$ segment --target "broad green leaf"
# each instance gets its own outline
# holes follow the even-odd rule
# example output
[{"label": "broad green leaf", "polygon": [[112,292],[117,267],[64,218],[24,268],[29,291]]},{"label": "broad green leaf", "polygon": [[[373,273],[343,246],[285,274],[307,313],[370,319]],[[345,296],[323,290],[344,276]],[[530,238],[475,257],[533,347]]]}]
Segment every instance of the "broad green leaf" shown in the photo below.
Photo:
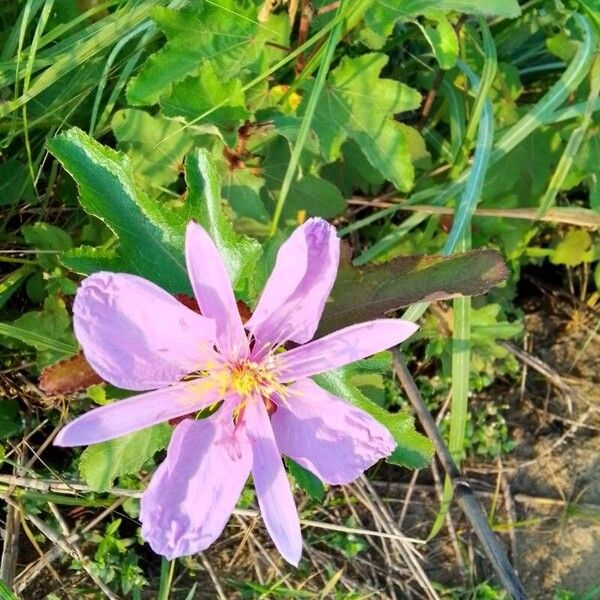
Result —
[{"label": "broad green leaf", "polygon": [[515,18],[519,16],[521,11],[517,0],[409,0],[397,1],[375,0],[366,14],[365,22],[378,35],[388,36],[392,33],[395,22],[400,19],[405,20],[434,11],[442,13],[459,12],[468,14],[488,16],[497,16],[507,18]]},{"label": "broad green leaf", "polygon": [[507,278],[508,272],[500,255],[494,250],[477,250],[468,253],[446,256],[417,256],[399,257],[385,263],[363,267],[354,267],[347,258],[343,257],[330,298],[325,308],[317,333],[318,337],[352,324],[380,317],[396,309],[416,302],[441,300],[462,295],[474,296],[484,293]]},{"label": "broad green leaf", "polygon": [[21,230],[26,242],[31,246],[37,249],[51,251],[64,251],[72,248],[72,241],[70,236],[67,232],[60,228],[46,223],[36,222],[35,224],[23,226]]},{"label": "broad green leaf", "polygon": [[[212,62],[205,62],[201,67],[197,76],[189,77],[173,86],[170,95],[162,97],[160,101],[163,114],[168,117],[181,117],[188,122],[211,123],[218,126],[233,147],[237,134],[237,127],[249,114],[246,108],[246,101],[240,79],[224,80],[221,74],[217,72]],[[218,105],[217,109],[212,111],[205,119],[196,122],[196,118]]]},{"label": "broad green leaf", "polygon": [[31,176],[26,165],[13,158],[11,158],[0,164],[0,206],[16,205],[21,199],[32,200],[36,197],[34,191],[31,181]]},{"label": "broad green leaf", "polygon": [[593,259],[592,248],[592,239],[587,230],[581,229],[573,229],[567,233],[554,249],[550,257],[550,261],[554,264],[560,264],[573,267],[585,262],[589,262]]},{"label": "broad green leaf", "polygon": [[[357,142],[369,162],[400,190],[407,191],[413,186],[414,172],[405,130],[394,118],[395,114],[415,109],[420,105],[421,97],[417,91],[401,83],[388,79],[380,79],[379,74],[388,61],[388,56],[380,53],[369,53],[356,58],[343,57],[338,67],[330,73],[314,116],[312,127],[319,139],[322,152],[327,161],[333,161],[339,157],[341,146],[346,139],[350,138]],[[308,96],[314,82],[308,82],[305,87]],[[305,109],[304,102],[299,109],[300,114]]]},{"label": "broad green leaf", "polygon": [[108,250],[98,247],[81,246],[70,250],[61,255],[60,261],[64,266],[73,271],[80,274],[85,275],[100,271],[125,272],[127,268],[123,260],[118,256],[114,250]]},{"label": "broad green leaf", "polygon": [[452,68],[456,63],[459,52],[459,42],[457,34],[453,26],[444,15],[436,12],[437,13],[430,13],[426,16],[435,22],[435,26],[426,25],[424,29],[427,39],[441,68],[446,70]]},{"label": "broad green leaf", "polygon": [[248,218],[266,225],[269,221],[269,214],[261,197],[261,191],[265,184],[264,179],[246,168],[240,169],[230,169],[226,166],[223,171],[222,180],[222,196],[228,203],[236,214],[237,217]]},{"label": "broad green leaf", "polygon": [[[342,213],[347,205],[345,198],[337,187],[327,180],[309,173],[291,183],[286,202],[281,214],[284,219],[297,221],[299,214],[309,217],[316,216],[324,218],[332,218]],[[271,213],[274,209],[274,200],[277,196],[283,181],[285,161],[288,155],[286,147],[283,153],[274,155],[276,161],[273,169],[270,158],[263,163],[263,171],[268,189],[272,196],[273,201],[268,203]],[[275,147],[280,148],[279,142]]]},{"label": "broad green leaf", "polygon": [[175,182],[183,170],[184,156],[193,148],[195,141],[190,129],[182,130],[182,124],[159,115],[151,115],[143,110],[127,109],[116,112],[112,120],[113,131],[119,143],[119,148],[125,152],[129,158],[134,179],[146,190],[168,186]]},{"label": "broad green leaf", "polygon": [[385,181],[385,179],[378,170],[373,167],[366,159],[359,146],[353,140],[349,140],[343,144],[340,158],[320,169],[320,175],[332,182],[346,197],[350,197],[359,190],[368,195],[375,195]]},{"label": "broad green leaf", "polygon": [[343,213],[347,205],[346,201],[337,187],[326,180],[311,174],[307,174],[300,179],[293,182],[290,188],[282,216],[290,218],[294,218],[300,213],[304,212],[306,216],[318,216],[324,218],[331,218]]},{"label": "broad green leaf", "polygon": [[198,72],[198,67],[209,60],[222,81],[231,81],[242,74],[253,73],[257,74],[264,66],[282,57],[280,52],[276,54],[266,44],[267,40],[287,46],[289,29],[285,15],[277,15],[261,26],[256,19],[256,9],[253,3],[242,4],[236,0],[219,0],[213,1],[196,2],[181,10],[157,7],[152,14],[155,22],[167,37],[167,42],[161,49],[150,56],[137,76],[131,80],[127,90],[127,101],[134,105],[151,105],[157,103],[161,96],[168,95],[172,85]]},{"label": "broad green leaf", "polygon": [[[490,167],[486,173],[481,206],[511,208],[517,206],[537,206],[541,196],[547,186],[548,180],[561,154],[561,145],[560,134],[555,130],[548,128],[544,128],[536,131]],[[507,178],[507,172],[512,176]]]},{"label": "broad green leaf", "polygon": [[189,155],[186,164],[186,178],[188,190],[185,202],[187,220],[194,218],[207,230],[213,239],[227,267],[231,279],[234,284],[250,274],[261,252],[260,243],[246,236],[235,233],[230,222],[224,214],[221,199],[219,180],[215,164],[208,150],[198,148]]},{"label": "broad green leaf", "polygon": [[126,271],[146,277],[171,292],[184,292],[190,290],[183,257],[183,234],[185,224],[182,217],[151,199],[135,185],[131,163],[126,156],[100,144],[75,127],[49,141],[48,147],[77,182],[80,194],[80,202],[86,211],[102,220],[119,238],[118,254]]},{"label": "broad green leaf", "polygon": [[113,440],[89,446],[81,455],[79,463],[79,473],[93,491],[105,491],[111,488],[116,478],[125,475],[137,473],[156,452],[166,447],[171,435],[171,428],[166,424],[160,424]]},{"label": "broad green leaf", "polygon": [[291,459],[286,457],[285,462],[289,472],[292,476],[299,487],[309,495],[313,500],[322,501],[325,494],[325,488],[322,482],[312,473]]},{"label": "broad green leaf", "polygon": [[[329,372],[314,377],[315,382],[331,393],[350,402],[369,414],[387,428],[398,445],[392,454],[387,460],[392,463],[415,469],[425,468],[433,455],[433,446],[429,440],[414,429],[414,419],[408,414],[403,412],[397,413],[390,413],[373,402],[347,381],[348,377],[342,368],[336,371]],[[351,366],[348,373],[352,373]]]},{"label": "broad green leaf", "polygon": [[33,225],[22,226],[21,231],[26,242],[34,248],[42,251],[38,256],[38,262],[45,269],[50,270],[57,265],[59,254],[71,248],[72,244],[71,238],[67,232],[60,228],[46,223],[38,222]]},{"label": "broad green leaf", "polygon": [[4,397],[0,399],[0,440],[3,440],[21,433],[23,429],[23,421],[19,409],[19,405],[17,399]]},{"label": "broad green leaf", "polygon": [[0,323],[0,334],[19,341],[35,348],[39,351],[46,353],[43,358],[38,357],[39,361],[46,363],[77,353],[78,347],[70,327],[70,318],[62,299],[54,296],[49,296],[45,300],[43,310],[27,312],[11,323]]}]

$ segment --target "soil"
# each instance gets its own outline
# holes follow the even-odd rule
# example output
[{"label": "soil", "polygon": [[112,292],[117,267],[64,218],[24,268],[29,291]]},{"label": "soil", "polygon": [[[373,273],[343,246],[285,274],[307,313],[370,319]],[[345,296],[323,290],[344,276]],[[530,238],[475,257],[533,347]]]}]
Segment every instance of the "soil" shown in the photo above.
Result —
[{"label": "soil", "polygon": [[599,321],[587,309],[550,296],[538,312],[530,313],[525,320],[532,353],[543,360],[558,373],[571,390],[566,394],[558,392],[537,374],[527,378],[526,393],[527,404],[537,409],[521,415],[526,417],[520,425],[523,438],[516,450],[515,457],[519,463],[511,479],[511,487],[514,494],[521,492],[540,498],[555,499],[557,503],[519,505],[519,517],[523,523],[534,522],[529,526],[517,529],[517,553],[516,562],[528,590],[534,598],[552,598],[555,591],[560,588],[592,598],[600,597],[600,339],[594,328]]}]

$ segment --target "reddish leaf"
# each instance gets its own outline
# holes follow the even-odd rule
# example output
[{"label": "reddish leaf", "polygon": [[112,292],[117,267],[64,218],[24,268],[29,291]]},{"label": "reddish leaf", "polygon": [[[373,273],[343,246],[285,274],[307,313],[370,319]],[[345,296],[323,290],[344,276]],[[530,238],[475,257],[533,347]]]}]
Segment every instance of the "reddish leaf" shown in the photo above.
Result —
[{"label": "reddish leaf", "polygon": [[82,352],[81,352],[69,358],[62,360],[55,364],[45,368],[42,372],[40,377],[39,384],[40,389],[49,395],[60,395],[69,394],[88,387],[92,385],[102,383],[103,379],[94,371],[85,358]]}]

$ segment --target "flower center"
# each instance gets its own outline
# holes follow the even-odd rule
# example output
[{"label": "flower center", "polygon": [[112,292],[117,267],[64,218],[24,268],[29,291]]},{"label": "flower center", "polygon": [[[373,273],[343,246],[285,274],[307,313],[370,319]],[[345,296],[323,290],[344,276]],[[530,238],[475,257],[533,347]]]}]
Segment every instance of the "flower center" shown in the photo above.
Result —
[{"label": "flower center", "polygon": [[274,382],[272,375],[268,372],[264,365],[249,361],[244,361],[230,366],[229,381],[229,387],[241,397],[246,397],[256,393],[263,395],[264,391]]}]

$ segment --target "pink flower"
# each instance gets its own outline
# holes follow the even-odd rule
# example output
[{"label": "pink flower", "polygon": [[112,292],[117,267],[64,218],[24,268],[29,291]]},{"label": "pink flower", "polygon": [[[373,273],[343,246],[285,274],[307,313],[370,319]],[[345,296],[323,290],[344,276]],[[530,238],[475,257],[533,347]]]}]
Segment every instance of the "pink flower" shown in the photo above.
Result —
[{"label": "pink flower", "polygon": [[[164,462],[158,468],[141,500],[142,535],[156,552],[170,559],[205,550],[221,533],[251,472],[265,525],[283,557],[296,566],[301,558],[302,543],[298,516],[281,457],[286,455],[331,485],[351,482],[370,466],[393,451],[396,445],[386,428],[364,412],[320,388],[309,378],[396,345],[414,332],[417,326],[407,321],[384,319],[357,324],[311,342],[336,276],[339,258],[339,241],[334,228],[321,219],[311,219],[295,231],[279,250],[276,264],[250,320],[243,326],[225,266],[211,238],[198,224],[189,223],[186,234],[186,263],[202,317],[150,282],[129,274],[97,273],[87,278],[78,291],[74,306],[74,329],[88,361],[104,379],[121,388],[147,392],[91,411],[68,424],[56,438],[57,445],[74,446],[101,442],[221,403],[208,419],[185,419],[176,427]],[[283,352],[283,343],[292,341],[298,346]]]}]

